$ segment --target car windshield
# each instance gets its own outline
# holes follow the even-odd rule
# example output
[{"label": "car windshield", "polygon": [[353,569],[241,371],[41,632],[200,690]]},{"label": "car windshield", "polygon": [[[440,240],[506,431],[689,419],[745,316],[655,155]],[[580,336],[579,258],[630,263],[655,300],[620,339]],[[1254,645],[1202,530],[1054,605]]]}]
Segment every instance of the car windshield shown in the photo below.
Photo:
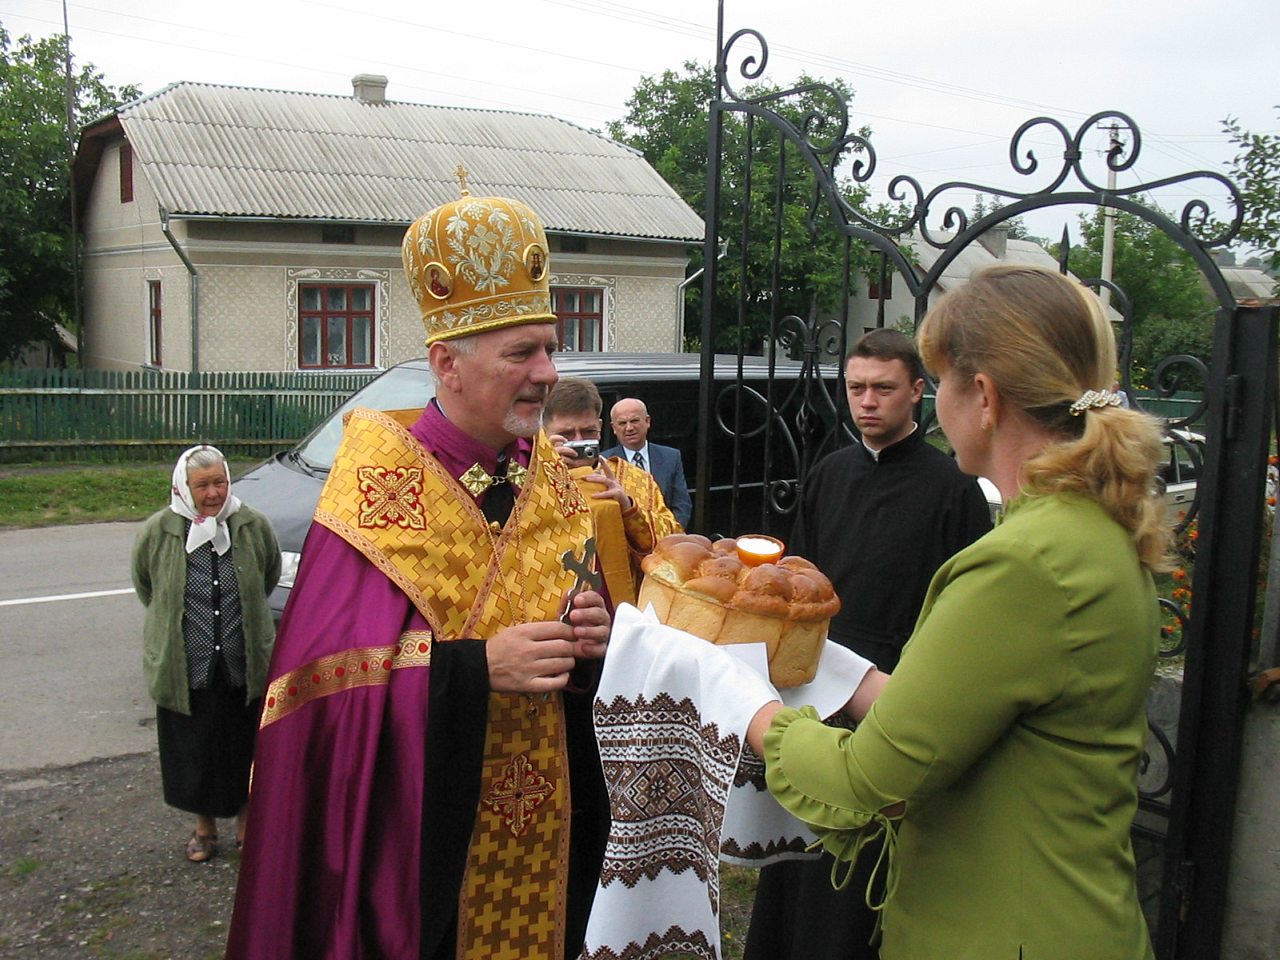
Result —
[{"label": "car windshield", "polygon": [[310,469],[327,472],[331,466],[343,433],[343,417],[350,410],[361,407],[383,410],[414,409],[424,407],[434,395],[435,382],[426,367],[410,366],[398,366],[390,369],[351,396],[310,435],[301,442],[294,452]]}]

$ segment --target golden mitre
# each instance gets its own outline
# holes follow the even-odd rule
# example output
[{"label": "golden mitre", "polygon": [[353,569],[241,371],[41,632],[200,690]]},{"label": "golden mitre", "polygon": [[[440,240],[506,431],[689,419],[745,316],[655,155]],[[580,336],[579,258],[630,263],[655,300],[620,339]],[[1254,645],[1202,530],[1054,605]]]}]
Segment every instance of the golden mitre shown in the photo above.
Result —
[{"label": "golden mitre", "polygon": [[466,186],[466,171],[458,167],[461,197],[431,210],[409,226],[402,243],[402,256],[408,283],[420,307],[428,344],[519,324],[555,322],[549,291],[549,251],[543,226],[535,211],[519,201],[497,197],[472,197]]}]

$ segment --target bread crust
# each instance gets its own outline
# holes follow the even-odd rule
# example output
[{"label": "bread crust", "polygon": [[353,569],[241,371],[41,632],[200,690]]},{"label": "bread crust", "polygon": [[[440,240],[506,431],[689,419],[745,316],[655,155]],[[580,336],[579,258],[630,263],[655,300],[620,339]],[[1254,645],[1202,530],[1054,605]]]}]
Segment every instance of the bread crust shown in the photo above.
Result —
[{"label": "bread crust", "polygon": [[778,687],[796,686],[813,680],[831,619],[841,605],[829,580],[808,559],[786,555],[777,562],[750,566],[741,562],[735,539],[727,538],[713,542],[699,535],[679,534],[662,539],[642,562],[645,577],[637,601],[642,608],[651,604],[659,621],[718,644],[764,642],[767,647],[770,679]]}]

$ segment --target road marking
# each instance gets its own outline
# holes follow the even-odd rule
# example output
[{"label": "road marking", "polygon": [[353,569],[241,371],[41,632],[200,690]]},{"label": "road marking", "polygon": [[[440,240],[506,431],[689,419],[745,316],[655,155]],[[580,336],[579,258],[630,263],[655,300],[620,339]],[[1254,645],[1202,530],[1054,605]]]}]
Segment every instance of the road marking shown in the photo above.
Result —
[{"label": "road marking", "polygon": [[120,589],[80,593],[5,600],[0,600],[0,606],[11,606],[81,599],[130,594],[135,592],[133,588]]}]

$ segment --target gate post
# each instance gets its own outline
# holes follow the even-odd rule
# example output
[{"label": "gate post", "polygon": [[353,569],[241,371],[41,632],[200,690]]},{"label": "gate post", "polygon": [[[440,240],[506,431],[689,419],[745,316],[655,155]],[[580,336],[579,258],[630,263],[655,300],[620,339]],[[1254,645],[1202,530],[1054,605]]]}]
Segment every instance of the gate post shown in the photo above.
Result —
[{"label": "gate post", "polygon": [[1201,481],[1200,527],[1193,584],[1193,613],[1187,627],[1187,645],[1170,834],[1165,863],[1165,883],[1156,935],[1156,954],[1165,960],[1217,957],[1221,944],[1245,715],[1248,702],[1247,677],[1252,640],[1271,408],[1277,382],[1277,329],[1280,307],[1239,307],[1217,320],[1210,380],[1206,458]]}]

